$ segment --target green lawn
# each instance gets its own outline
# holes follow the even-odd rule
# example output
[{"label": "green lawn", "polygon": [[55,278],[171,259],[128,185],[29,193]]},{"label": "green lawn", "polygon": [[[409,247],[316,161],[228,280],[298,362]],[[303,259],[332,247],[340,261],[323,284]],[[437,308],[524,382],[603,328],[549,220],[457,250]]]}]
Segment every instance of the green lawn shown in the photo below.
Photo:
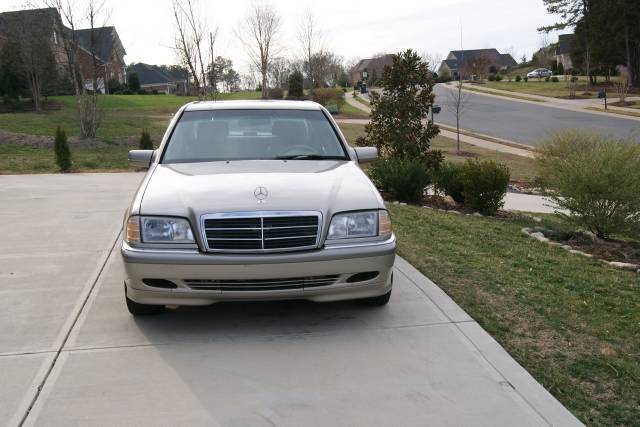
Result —
[{"label": "green lawn", "polygon": [[[510,220],[454,215],[417,207],[391,205],[390,209],[399,244],[399,254],[433,280],[505,347],[508,352],[557,398],[587,425],[640,425],[640,275],[611,268],[597,261],[570,254],[565,250],[548,246],[522,234],[521,228],[541,225],[529,220]],[[550,217],[544,217],[545,222],[555,221]]]},{"label": "green lawn", "polygon": [[[511,81],[491,82],[487,81],[481,86],[488,88],[498,89],[513,92],[538,95],[552,97],[569,97],[569,90],[567,87],[568,82],[561,79],[559,82],[551,82],[539,81],[536,79],[531,79],[527,82],[522,81],[520,82]],[[580,97],[586,97],[582,95],[586,87],[584,82],[578,82],[576,95]],[[592,89],[590,97],[594,98],[598,93]]]},{"label": "green lawn", "polygon": [[[456,145],[454,140],[439,136],[432,141],[432,148],[440,150],[444,153],[446,160],[454,162],[463,162],[471,158],[476,158],[482,160],[493,160],[504,163],[510,168],[512,181],[531,182],[536,175],[533,159],[506,153],[491,150],[475,146],[461,142],[461,147],[462,155],[457,155]],[[340,127],[345,137],[350,144],[354,144],[357,137],[364,135],[364,125],[358,124],[354,124],[340,123]]]},{"label": "green lawn", "polygon": [[[139,134],[143,128],[148,129],[155,138],[163,134],[172,116],[180,106],[197,99],[192,97],[185,97],[170,95],[109,95],[98,97],[98,107],[102,112],[102,121],[96,138],[109,141]],[[57,126],[62,126],[70,136],[79,136],[79,128],[75,104],[75,98],[71,96],[50,97],[50,99],[64,103],[65,107],[61,110],[44,112],[39,114],[29,112],[0,114],[0,129],[10,132],[37,135],[53,135]],[[260,92],[237,92],[239,93],[221,94],[218,100],[255,99],[260,99]]]}]

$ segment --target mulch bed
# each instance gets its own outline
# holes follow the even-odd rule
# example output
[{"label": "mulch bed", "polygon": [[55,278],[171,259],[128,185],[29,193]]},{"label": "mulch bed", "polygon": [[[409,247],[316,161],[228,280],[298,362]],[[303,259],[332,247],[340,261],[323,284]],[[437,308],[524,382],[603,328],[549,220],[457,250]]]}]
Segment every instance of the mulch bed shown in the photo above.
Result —
[{"label": "mulch bed", "polygon": [[[34,107],[32,102],[22,102],[17,105],[8,104],[0,103],[0,113],[29,113],[34,112]],[[64,103],[57,101],[50,100],[46,101],[42,101],[41,105],[43,112],[60,110],[64,108]]]},{"label": "mulch bed", "polygon": [[[54,140],[53,136],[34,135],[8,132],[0,130],[0,145],[4,144],[9,145],[19,145],[28,146],[34,148],[51,148],[54,144]],[[123,146],[135,148],[139,145],[139,136],[131,136],[118,138],[108,142],[98,139],[81,139],[77,137],[69,137],[69,143],[71,147],[86,148],[95,148],[113,146]]]},{"label": "mulch bed", "polygon": [[545,229],[540,231],[548,238],[556,242],[571,246],[573,249],[588,253],[598,258],[608,261],[629,263],[634,264],[640,264],[640,242],[616,240],[612,239],[602,240],[590,233],[582,231],[564,232]]}]

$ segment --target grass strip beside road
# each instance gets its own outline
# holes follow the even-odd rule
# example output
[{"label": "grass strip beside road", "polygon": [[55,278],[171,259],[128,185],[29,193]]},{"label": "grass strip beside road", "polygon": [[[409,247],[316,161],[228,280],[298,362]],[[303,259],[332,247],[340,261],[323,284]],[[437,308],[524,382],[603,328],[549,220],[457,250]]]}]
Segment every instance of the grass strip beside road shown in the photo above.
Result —
[{"label": "grass strip beside road", "polygon": [[500,93],[481,89],[467,85],[468,86],[464,86],[464,90],[473,92],[477,93],[493,95],[498,96],[515,99],[528,101],[542,103],[546,102],[545,100],[519,95],[508,93]]},{"label": "grass strip beside road", "polygon": [[[531,79],[527,82],[504,81],[498,82],[492,82],[488,81],[483,83],[483,87],[500,90],[525,94],[545,96],[549,97],[566,98],[570,97],[570,91],[568,87],[568,81],[548,82]],[[586,82],[582,83],[578,83],[576,89],[576,94],[581,98],[595,98],[598,92],[593,89],[589,96],[582,95],[586,89]]]},{"label": "grass strip beside road", "polygon": [[[452,139],[441,136],[437,136],[432,142],[432,148],[441,150],[445,156],[445,159],[453,162],[460,163],[472,158],[476,158],[480,160],[493,160],[507,165],[511,172],[511,177],[512,181],[523,182],[532,182],[536,175],[536,170],[533,159],[512,154],[500,152],[468,144],[461,142],[461,154],[457,154],[456,142]],[[340,127],[346,139],[353,145],[358,136],[364,136],[364,125],[360,124],[356,124],[340,123]]]},{"label": "grass strip beside road", "polygon": [[521,364],[557,398],[587,425],[638,425],[640,418],[640,340],[637,335],[640,325],[640,274],[612,268],[598,261],[574,255],[562,249],[550,247],[521,233],[521,227],[548,226],[561,227],[552,216],[543,216],[543,224],[525,219],[500,219],[449,214],[419,207],[390,205],[390,209],[399,244],[399,254],[434,281],[493,336]]}]

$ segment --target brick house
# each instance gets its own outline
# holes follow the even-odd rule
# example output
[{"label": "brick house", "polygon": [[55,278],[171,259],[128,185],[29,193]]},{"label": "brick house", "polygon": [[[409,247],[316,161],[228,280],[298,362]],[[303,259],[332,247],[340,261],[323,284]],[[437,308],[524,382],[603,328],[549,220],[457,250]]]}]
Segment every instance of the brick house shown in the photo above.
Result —
[{"label": "brick house", "polygon": [[77,49],[76,56],[81,77],[87,89],[93,89],[94,61],[95,56],[95,67],[98,90],[102,93],[108,93],[107,82],[112,78],[124,84],[126,80],[125,63],[124,58],[126,52],[114,27],[101,27],[92,29],[81,29],[72,34],[70,29],[64,26],[58,10],[54,8],[43,8],[39,9],[29,9],[0,13],[0,49],[5,41],[14,39],[18,40],[23,37],[35,34],[42,41],[46,41],[60,72],[67,72],[67,62],[64,47],[63,37],[77,40]]}]

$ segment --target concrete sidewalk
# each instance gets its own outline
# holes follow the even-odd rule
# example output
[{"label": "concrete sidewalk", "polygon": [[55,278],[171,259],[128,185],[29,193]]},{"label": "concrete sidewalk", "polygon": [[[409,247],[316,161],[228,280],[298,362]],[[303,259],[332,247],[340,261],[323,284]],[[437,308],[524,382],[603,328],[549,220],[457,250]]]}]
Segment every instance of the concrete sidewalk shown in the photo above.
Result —
[{"label": "concrete sidewalk", "polygon": [[400,258],[395,267],[394,295],[388,307],[374,309],[346,303],[316,304],[301,302],[241,303],[172,310],[160,316],[136,319],[129,315],[123,302],[122,267],[116,246],[123,212],[142,174],[66,174],[62,175],[0,176],[1,219],[13,225],[0,243],[0,327],[11,334],[0,334],[0,424],[51,425],[277,425],[281,426],[318,425],[577,425],[581,424],[438,287]]}]

